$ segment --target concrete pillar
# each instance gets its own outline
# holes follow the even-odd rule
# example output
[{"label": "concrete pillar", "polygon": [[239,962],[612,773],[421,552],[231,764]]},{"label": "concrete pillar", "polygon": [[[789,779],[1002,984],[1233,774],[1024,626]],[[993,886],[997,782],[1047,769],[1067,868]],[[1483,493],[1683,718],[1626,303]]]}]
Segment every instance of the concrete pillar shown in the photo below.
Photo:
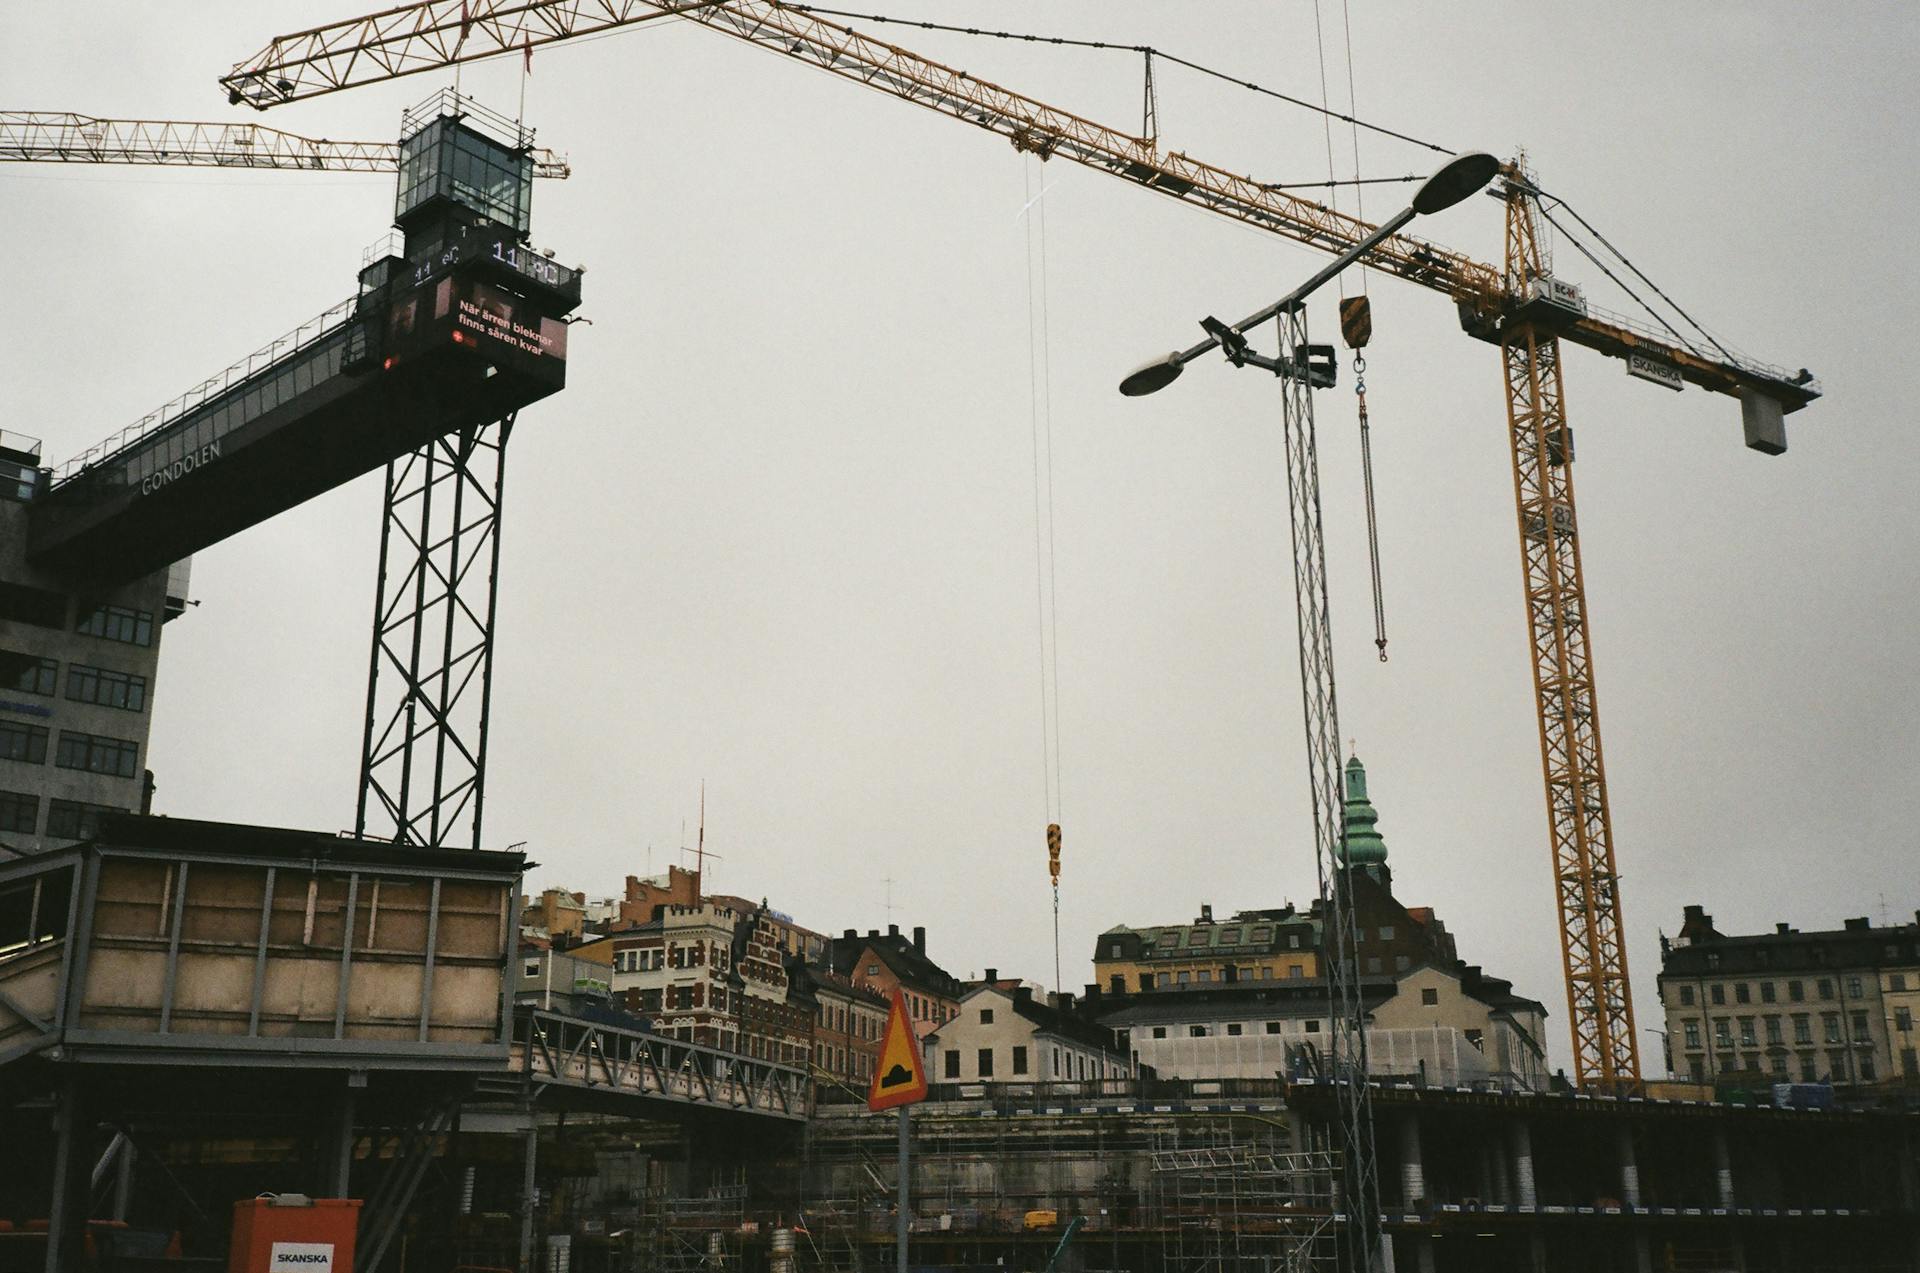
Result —
[{"label": "concrete pillar", "polygon": [[1434,1239],[1429,1235],[1415,1235],[1414,1241],[1415,1263],[1415,1273],[1436,1273],[1436,1257],[1434,1247]]},{"label": "concrete pillar", "polygon": [[1718,1204],[1721,1208],[1733,1209],[1736,1205],[1730,1154],[1724,1127],[1715,1127],[1713,1135],[1713,1148],[1716,1177]]},{"label": "concrete pillar", "polygon": [[1494,1198],[1500,1205],[1513,1206],[1515,1201],[1513,1196],[1507,1154],[1496,1143],[1487,1149],[1492,1168]]},{"label": "concrete pillar", "polygon": [[1427,1192],[1418,1119],[1414,1112],[1410,1111],[1399,1123],[1399,1144],[1401,1163],[1401,1182],[1403,1206],[1410,1210],[1423,1210]]},{"label": "concrete pillar", "polygon": [[1635,1267],[1636,1273],[1654,1273],[1651,1240],[1645,1232],[1638,1232],[1634,1238]]},{"label": "concrete pillar", "polygon": [[1547,1253],[1545,1237],[1536,1224],[1530,1235],[1530,1253],[1531,1273],[1550,1273],[1547,1263]]},{"label": "concrete pillar", "polygon": [[1641,1204],[1640,1181],[1631,1125],[1623,1121],[1617,1126],[1615,1137],[1620,1174],[1621,1198],[1629,1207],[1638,1208]]},{"label": "concrete pillar", "polygon": [[1515,1119],[1510,1128],[1510,1136],[1516,1206],[1530,1210],[1538,1205],[1529,1125],[1522,1119]]},{"label": "concrete pillar", "polygon": [[535,1273],[533,1265],[533,1236],[536,1195],[536,1164],[538,1141],[538,1116],[530,1106],[526,1111],[527,1125],[524,1138],[523,1157],[523,1176],[520,1200],[521,1218],[518,1270],[522,1273]]}]

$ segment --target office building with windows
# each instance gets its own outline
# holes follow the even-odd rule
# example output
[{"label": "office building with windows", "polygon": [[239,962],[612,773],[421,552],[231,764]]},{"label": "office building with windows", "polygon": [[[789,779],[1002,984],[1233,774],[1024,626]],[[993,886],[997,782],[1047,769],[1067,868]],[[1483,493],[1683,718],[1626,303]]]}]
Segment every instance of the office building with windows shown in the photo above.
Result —
[{"label": "office building with windows", "polygon": [[1920,1082],[1920,1036],[1913,1027],[1920,1008],[1920,913],[1913,924],[1875,927],[1864,917],[1846,919],[1839,930],[1804,932],[1779,922],[1772,932],[1753,935],[1722,935],[1701,905],[1688,905],[1677,937],[1661,939],[1662,965],[1657,984],[1664,1014],[1667,1069],[1676,1076],[1697,1081],[1820,1082],[1859,1087],[1897,1079]]},{"label": "office building with windows", "polygon": [[85,580],[29,565],[29,510],[50,479],[40,465],[39,442],[0,431],[0,847],[22,854],[88,837],[100,812],[147,810],[152,785],[146,757],[162,627],[185,607],[187,562],[108,588],[90,588]]}]

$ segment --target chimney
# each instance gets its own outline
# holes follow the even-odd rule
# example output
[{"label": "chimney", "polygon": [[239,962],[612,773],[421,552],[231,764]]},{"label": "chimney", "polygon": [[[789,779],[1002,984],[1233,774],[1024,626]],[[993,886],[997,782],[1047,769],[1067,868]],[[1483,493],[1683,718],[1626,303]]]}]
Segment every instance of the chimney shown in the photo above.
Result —
[{"label": "chimney", "polygon": [[1213,923],[1212,909],[1210,904],[1202,904],[1199,918],[1196,922],[1202,924],[1209,924]]},{"label": "chimney", "polygon": [[989,967],[984,970],[984,982],[991,983],[997,981],[997,968]]},{"label": "chimney", "polygon": [[879,937],[879,933],[877,929],[869,929],[867,935],[869,939],[876,939]]},{"label": "chimney", "polygon": [[1020,984],[1013,989],[1013,1001],[1017,1004],[1025,1004],[1032,1002],[1032,991],[1030,987]]},{"label": "chimney", "polygon": [[1776,927],[1776,933],[1779,935],[1786,935],[1792,932],[1787,922],[1777,922]]},{"label": "chimney", "polygon": [[1869,918],[1865,917],[1846,918],[1844,925],[1845,931],[1864,931],[1870,928]]},{"label": "chimney", "polygon": [[843,933],[843,940],[849,942],[853,942],[858,940],[858,930],[853,928],[846,928]]},{"label": "chimney", "polygon": [[897,938],[901,935],[897,924],[890,923],[888,926],[888,936],[892,938]]},{"label": "chimney", "polygon": [[926,931],[924,926],[915,926],[912,931],[913,946],[917,954],[925,955],[926,947]]}]

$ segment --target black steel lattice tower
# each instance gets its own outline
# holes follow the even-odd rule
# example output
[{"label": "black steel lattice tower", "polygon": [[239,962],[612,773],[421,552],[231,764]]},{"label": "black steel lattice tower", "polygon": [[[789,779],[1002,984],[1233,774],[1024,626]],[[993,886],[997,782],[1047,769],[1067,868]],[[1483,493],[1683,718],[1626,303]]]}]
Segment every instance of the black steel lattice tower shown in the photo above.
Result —
[{"label": "black steel lattice tower", "polygon": [[421,845],[478,848],[481,835],[506,447],[515,419],[511,416],[436,439],[387,466],[385,496],[356,831]]},{"label": "black steel lattice tower", "polygon": [[1331,1048],[1329,1074],[1337,1086],[1344,1207],[1350,1221],[1339,1237],[1340,1268],[1365,1273],[1375,1268],[1381,1233],[1378,1179],[1353,900],[1344,829],[1341,760],[1312,393],[1311,358],[1304,301],[1296,300],[1278,311],[1288,495],[1306,750],[1312,796],[1316,865],[1325,921],[1323,948],[1328,988]]},{"label": "black steel lattice tower", "polygon": [[[482,829],[506,450],[517,413],[441,435],[388,464],[355,833],[434,847],[479,848]],[[489,264],[552,282],[560,273],[526,249],[533,166],[531,132],[454,94],[443,93],[408,112],[403,121],[396,216],[405,249],[383,254],[363,271],[363,290],[402,274],[431,281],[439,271],[466,266],[470,258],[490,254]],[[513,341],[519,322],[503,304],[490,315],[488,305],[510,297],[477,293],[456,302],[439,294],[436,307],[456,306],[472,325],[450,337],[455,342]]]}]

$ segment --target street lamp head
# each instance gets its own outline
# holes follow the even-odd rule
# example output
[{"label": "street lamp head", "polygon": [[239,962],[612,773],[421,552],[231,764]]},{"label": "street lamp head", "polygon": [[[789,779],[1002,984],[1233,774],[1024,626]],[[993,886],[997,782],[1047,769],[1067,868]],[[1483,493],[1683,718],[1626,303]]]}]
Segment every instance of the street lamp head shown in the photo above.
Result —
[{"label": "street lamp head", "polygon": [[1143,365],[1124,378],[1119,387],[1122,395],[1135,397],[1149,395],[1165,387],[1179,377],[1185,367],[1180,355],[1176,352]]},{"label": "street lamp head", "polygon": [[1499,160],[1486,152],[1468,152],[1452,158],[1424,182],[1413,197],[1412,208],[1419,215],[1429,215],[1453,206],[1487,186],[1500,169]]}]

